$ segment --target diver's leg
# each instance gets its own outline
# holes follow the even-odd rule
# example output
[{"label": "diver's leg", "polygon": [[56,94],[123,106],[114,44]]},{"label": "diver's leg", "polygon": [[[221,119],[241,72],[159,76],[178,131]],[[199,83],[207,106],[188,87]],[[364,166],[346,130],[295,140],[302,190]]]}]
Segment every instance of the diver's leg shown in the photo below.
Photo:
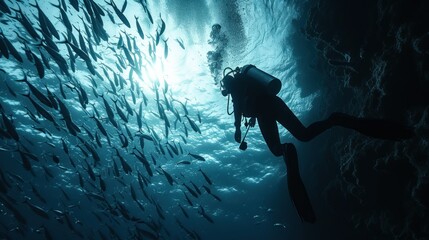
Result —
[{"label": "diver's leg", "polygon": [[335,112],[330,116],[329,120],[332,124],[355,130],[365,135],[376,138],[395,140],[407,139],[411,138],[415,135],[414,131],[410,128],[400,124],[391,121],[379,119],[361,118],[355,117],[342,113]]},{"label": "diver's leg", "polygon": [[262,101],[263,104],[256,106],[258,111],[257,118],[259,127],[266,143],[272,153],[276,156],[283,156],[287,169],[288,188],[290,196],[296,208],[301,219],[307,222],[314,223],[315,221],[315,215],[309,199],[304,185],[300,177],[296,149],[293,144],[281,144],[275,116],[272,109],[277,107],[270,102]]},{"label": "diver's leg", "polygon": [[326,130],[332,127],[334,125],[330,121],[324,120],[313,123],[307,127],[304,126],[296,116],[284,102],[280,98],[276,97],[271,99],[272,103],[276,120],[281,124],[296,138],[301,141],[308,141],[312,139]]},{"label": "diver's leg", "polygon": [[407,139],[412,138],[415,134],[413,129],[387,120],[362,118],[355,117],[342,113],[334,112],[328,119],[312,123],[306,128],[284,102],[280,98],[276,97],[271,99],[271,104],[273,108],[276,120],[281,124],[296,138],[301,141],[309,141],[326,130],[334,126],[339,126],[355,130],[365,135],[376,138],[396,140]]},{"label": "diver's leg", "polygon": [[309,199],[304,185],[300,177],[296,149],[293,144],[281,144],[277,125],[275,119],[268,113],[258,116],[258,125],[266,143],[272,153],[276,156],[283,156],[287,170],[287,178],[289,194],[296,208],[301,219],[307,222],[314,223],[315,221],[315,215]]},{"label": "diver's leg", "polygon": [[314,223],[316,219],[315,214],[308,196],[307,192],[300,176],[299,171],[297,153],[296,149],[294,145],[286,142],[283,146],[283,156],[287,169],[287,176],[288,190],[292,201],[301,219],[307,222]]},{"label": "diver's leg", "polygon": [[267,114],[265,114],[257,117],[259,127],[265,141],[268,147],[272,153],[276,156],[282,156],[283,154],[283,149],[281,144],[276,121],[272,117]]}]

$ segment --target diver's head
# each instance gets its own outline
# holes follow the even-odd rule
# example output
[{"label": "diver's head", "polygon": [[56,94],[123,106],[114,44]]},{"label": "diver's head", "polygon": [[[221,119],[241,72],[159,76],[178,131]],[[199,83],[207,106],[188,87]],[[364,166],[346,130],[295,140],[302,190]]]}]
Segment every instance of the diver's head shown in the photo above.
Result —
[{"label": "diver's head", "polygon": [[234,77],[230,75],[226,75],[220,82],[222,90],[221,92],[223,96],[226,96],[231,93],[231,84],[234,79]]},{"label": "diver's head", "polygon": [[213,25],[212,26],[212,32],[218,33],[218,31],[219,33],[221,29],[221,25],[219,24],[215,24]]}]

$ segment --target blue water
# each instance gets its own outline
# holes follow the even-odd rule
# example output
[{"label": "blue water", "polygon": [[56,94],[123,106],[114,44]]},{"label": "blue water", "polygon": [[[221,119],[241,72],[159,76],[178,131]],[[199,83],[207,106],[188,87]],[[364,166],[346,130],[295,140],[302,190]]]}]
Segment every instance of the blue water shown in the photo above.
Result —
[{"label": "blue water", "polygon": [[[74,26],[72,33],[80,50],[79,29],[86,45],[88,56],[97,74],[92,74],[82,56],[62,42],[69,34],[57,6],[58,1],[37,1],[41,9],[59,33],[59,39],[51,37],[58,47],[58,52],[67,62],[69,75],[63,73],[51,54],[46,49],[40,19],[38,10],[26,1],[0,0],[1,51],[0,66],[1,131],[0,136],[0,239],[323,239],[424,239],[428,234],[428,92],[428,4],[423,1],[412,3],[405,1],[286,1],[274,0],[252,1],[178,0],[150,1],[113,1],[130,23],[129,28],[106,1],[78,0],[81,9],[77,12],[70,1],[60,1],[66,15]],[[298,152],[301,174],[317,217],[316,223],[310,224],[301,221],[289,197],[286,178],[287,170],[282,159],[271,154],[256,125],[247,135],[248,149],[242,152],[234,140],[234,118],[227,114],[227,99],[221,95],[219,83],[224,68],[241,66],[252,64],[283,81],[279,95],[305,125],[328,117],[331,112],[340,111],[356,116],[389,119],[415,127],[416,138],[396,142],[369,138],[352,131],[339,128],[331,129],[310,142],[300,142],[280,127],[281,141],[295,144]],[[47,97],[47,89],[65,104],[80,132],[73,136],[61,111],[44,105],[32,91],[31,98],[49,112],[59,127],[41,115],[27,97],[21,95],[29,92],[28,84],[16,81],[24,78],[24,72],[32,85]],[[85,16],[92,1],[106,13],[101,17],[108,40],[96,40],[93,16]],[[22,58],[22,63],[9,52],[2,52],[8,39]],[[41,59],[42,55],[48,58],[50,69],[45,65],[41,67],[26,56],[31,55]],[[27,17],[40,38],[34,40],[21,17]],[[153,176],[136,156],[137,150],[144,153]],[[118,128],[110,121],[103,97],[112,109]],[[103,135],[93,116],[105,127],[109,137]],[[144,33],[144,38],[139,37],[135,15]],[[25,167],[22,155],[30,160],[31,170]],[[70,52],[75,57],[75,71],[71,69]],[[125,113],[128,123],[120,118],[117,107]],[[153,138],[140,144],[140,134]],[[30,204],[40,207],[46,215],[31,208]],[[141,125],[135,120],[141,106]],[[220,32],[213,32],[213,24],[221,25]],[[127,173],[121,158],[128,164],[132,171]],[[11,134],[10,125],[16,130],[19,140]],[[205,161],[195,159],[188,153],[200,155]],[[89,168],[95,172],[95,180],[91,179]],[[212,185],[204,177],[200,169],[210,178]],[[97,55],[90,54],[89,42]],[[195,191],[196,198],[183,184]],[[67,154],[63,147],[63,140],[69,150]],[[8,14],[3,2],[12,10]],[[134,114],[127,111],[126,101]],[[22,8],[22,16],[15,11]],[[28,112],[36,115],[34,121]],[[100,147],[95,137],[100,137]]]}]

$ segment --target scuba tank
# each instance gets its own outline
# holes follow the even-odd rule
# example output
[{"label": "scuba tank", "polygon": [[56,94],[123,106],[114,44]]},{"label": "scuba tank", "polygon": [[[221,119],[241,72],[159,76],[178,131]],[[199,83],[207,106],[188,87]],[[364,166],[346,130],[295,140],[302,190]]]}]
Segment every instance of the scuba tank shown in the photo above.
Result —
[{"label": "scuba tank", "polygon": [[245,80],[248,84],[249,89],[250,93],[253,93],[257,95],[262,95],[266,94],[271,95],[277,95],[280,90],[282,85],[280,80],[277,78],[259,69],[253,65],[244,65],[240,70],[240,74]]},{"label": "scuba tank", "polygon": [[[220,82],[221,87],[223,96],[227,96],[229,93],[226,88],[225,83],[227,82],[236,81],[233,79],[238,78],[242,79],[245,83],[247,90],[249,94],[254,95],[277,95],[280,90],[282,85],[281,81],[277,78],[259,69],[253,65],[245,65],[241,68],[238,67],[234,70],[228,67],[224,69],[224,78]],[[230,70],[226,75],[225,70]]]}]

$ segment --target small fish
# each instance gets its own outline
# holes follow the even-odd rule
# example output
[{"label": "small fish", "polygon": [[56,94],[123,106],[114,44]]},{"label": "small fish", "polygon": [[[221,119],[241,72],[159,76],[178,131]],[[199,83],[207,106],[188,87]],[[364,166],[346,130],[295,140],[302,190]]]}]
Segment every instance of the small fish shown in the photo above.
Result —
[{"label": "small fish", "polygon": [[41,207],[31,203],[28,201],[29,199],[30,198],[26,197],[24,203],[25,203],[29,206],[31,210],[41,217],[42,217],[49,220],[50,218],[50,217],[47,211],[42,208]]},{"label": "small fish", "polygon": [[29,4],[32,6],[37,8],[38,12],[39,21],[40,25],[46,25],[46,29],[47,28],[49,33],[55,37],[57,40],[60,37],[58,32],[53,24],[42,10],[38,4],[37,0],[36,3],[35,1],[36,5]]},{"label": "small fish", "polygon": [[42,61],[40,60],[38,56],[33,53],[30,54],[32,54],[32,58],[34,61],[36,68],[37,71],[39,76],[41,79],[44,78],[45,74],[45,69],[44,69]]},{"label": "small fish", "polygon": [[198,197],[197,193],[184,183],[181,185],[185,186],[185,187],[195,198],[199,198]]},{"label": "small fish", "polygon": [[5,84],[9,92],[12,96],[17,97],[17,95],[13,89],[11,88],[7,82],[5,82]]},{"label": "small fish", "polygon": [[20,6],[18,4],[18,10],[14,9],[13,10],[20,14],[20,17],[16,16],[17,17],[10,17],[17,19],[24,27],[33,39],[37,41],[38,40],[40,40],[40,37],[30,21],[27,17],[22,11]]},{"label": "small fish", "polygon": [[161,25],[159,35],[160,36],[165,32],[166,26],[165,22],[164,21],[161,16],[161,15],[160,13]]},{"label": "small fish", "polygon": [[127,138],[123,133],[119,132],[119,134],[118,132],[119,136],[122,146],[120,147],[125,148],[129,145],[129,142]]},{"label": "small fish", "polygon": [[200,210],[202,210],[198,212],[207,220],[211,223],[214,223],[213,219],[208,215],[207,214],[202,206],[200,206]]},{"label": "small fish", "polygon": [[109,5],[112,6],[114,10],[117,15],[125,25],[129,28],[131,27],[131,26],[128,20],[124,14],[119,10],[117,6],[114,2],[115,1],[111,0],[109,4],[109,2],[105,2]]},{"label": "small fish", "polygon": [[[72,30],[72,26],[69,19],[67,14],[67,10],[60,7],[62,6],[58,5],[56,5],[51,3],[49,3],[53,6],[59,9],[60,10],[61,18],[62,21],[64,25],[67,29],[67,30],[71,31]],[[64,4],[63,6],[65,6]]]},{"label": "small fish", "polygon": [[112,12],[108,11],[107,12],[108,16],[110,20],[113,24],[116,24],[116,22],[112,14]]},{"label": "small fish", "polygon": [[192,129],[196,132],[200,133],[201,135],[201,132],[199,128],[192,119],[189,118],[188,115],[185,115],[185,116],[188,120],[189,124],[190,124]]},{"label": "small fish", "polygon": [[188,155],[189,155],[195,159],[201,161],[206,161],[204,157],[201,156],[196,154],[188,153]]},{"label": "small fish", "polygon": [[99,179],[100,187],[104,193],[106,190],[106,185],[105,181],[101,178],[101,174],[99,177]]},{"label": "small fish", "polygon": [[48,120],[52,122],[55,126],[59,126],[58,125],[52,115],[46,110],[41,106],[34,101],[30,96],[30,93],[26,94],[22,94],[22,95],[27,97],[31,102],[36,109],[38,113],[39,113]]},{"label": "small fish", "polygon": [[171,144],[168,142],[167,143],[167,144],[175,154],[175,155],[179,155],[179,154],[178,150],[176,146]]},{"label": "small fish", "polygon": [[124,122],[128,123],[128,120],[124,113],[121,109],[117,104],[118,100],[111,100],[114,102],[116,109],[116,111],[120,117]]},{"label": "small fish", "polygon": [[159,44],[160,36],[157,28],[156,32],[155,41],[155,46],[157,46]]},{"label": "small fish", "polygon": [[130,53],[128,49],[126,47],[122,46],[122,50],[123,50],[126,57],[130,65],[133,66],[135,65],[133,58],[132,58]]},{"label": "small fish", "polygon": [[185,47],[182,39],[175,39],[183,50],[185,50]]},{"label": "small fish", "polygon": [[185,191],[184,194],[187,201],[189,204],[189,205],[194,206],[194,205],[187,195]]},{"label": "small fish", "polygon": [[8,6],[4,0],[0,0],[0,11],[2,11],[2,12],[7,14],[11,14],[10,8]]},{"label": "small fish", "polygon": [[179,204],[178,205],[180,208],[182,212],[186,218],[189,218],[189,215],[188,214],[182,206],[183,205]]},{"label": "small fish", "polygon": [[108,137],[107,131],[106,130],[100,121],[101,120],[98,120],[95,116],[95,115],[89,117],[93,119],[96,121],[96,124],[101,133],[106,137]]},{"label": "small fish", "polygon": [[77,146],[81,151],[83,155],[84,153],[85,158],[89,157],[89,154],[81,147],[83,146],[77,145]]},{"label": "small fish", "polygon": [[3,39],[3,38],[0,37],[0,55],[5,57],[5,58],[9,59],[9,51],[7,46]]},{"label": "small fish", "polygon": [[66,199],[68,201],[70,201],[71,198],[70,197],[64,190],[61,186],[60,189],[63,195]]},{"label": "small fish", "polygon": [[[53,48],[43,44],[42,45],[44,48],[51,56],[60,68],[61,72],[67,75],[69,75],[68,69],[68,65],[66,60],[62,57],[63,56],[56,51],[58,50],[53,49]],[[70,58],[73,56],[69,56]]]},{"label": "small fish", "polygon": [[51,69],[50,65],[49,60],[42,52],[39,48],[39,51],[42,61],[44,65],[47,69]]},{"label": "small fish", "polygon": [[272,226],[279,227],[286,229],[286,228],[285,224],[280,223],[276,223]]},{"label": "small fish", "polygon": [[124,1],[126,2],[124,2],[122,7],[121,10],[122,14],[124,12],[127,6],[127,0]]},{"label": "small fish", "polygon": [[127,40],[127,47],[130,52],[134,51],[133,50],[132,48],[133,46],[131,44],[131,39],[129,35],[124,31],[122,32],[124,33]]},{"label": "small fish", "polygon": [[211,185],[212,185],[212,181],[210,179],[206,174],[206,173],[203,172],[201,168],[197,171],[200,171],[203,175],[205,179],[207,182],[208,183]]},{"label": "small fish", "polygon": [[0,33],[3,37],[3,40],[6,45],[9,52],[16,60],[22,63],[23,63],[23,60],[21,56],[17,50],[13,45],[6,37],[3,33],[3,31],[0,32]]},{"label": "small fish", "polygon": [[146,12],[151,23],[153,24],[153,20],[152,16],[150,12],[147,8],[146,6],[145,8],[144,8]]},{"label": "small fish", "polygon": [[59,157],[55,155],[52,155],[52,158],[55,163],[58,164],[60,161]]},{"label": "small fish", "polygon": [[201,123],[202,122],[200,113],[198,110],[197,115],[199,123]]},{"label": "small fish", "polygon": [[119,176],[120,178],[120,175],[118,167],[115,160],[112,159],[113,163],[113,172],[114,176],[118,178]]},{"label": "small fish", "polygon": [[46,200],[40,193],[37,189],[35,185],[31,183],[32,191],[37,198],[42,202],[46,204],[47,202]]},{"label": "small fish", "polygon": [[[188,130],[184,122],[183,124],[184,128],[185,136],[188,137]],[[185,140],[184,142],[186,142]],[[182,137],[183,137],[183,136],[182,135]]]},{"label": "small fish", "polygon": [[75,136],[79,133],[81,132],[80,128],[74,123],[71,117],[71,115],[66,105],[57,97],[56,100],[60,109],[60,112],[63,117],[63,119],[66,123],[66,126],[70,133]]},{"label": "small fish", "polygon": [[84,129],[88,136],[91,140],[94,140],[94,137],[88,128],[83,124],[81,127]]},{"label": "small fish", "polygon": [[144,187],[143,178],[140,172],[138,170],[138,182],[141,190],[144,191]]},{"label": "small fish", "polygon": [[5,113],[2,113],[2,116],[3,122],[7,130],[7,132],[14,140],[18,142],[20,138],[20,137],[15,127],[10,119],[6,117]]},{"label": "small fish", "polygon": [[27,75],[24,72],[24,79],[20,80],[14,80],[17,82],[25,82],[28,86],[32,94],[42,103],[48,107],[53,108],[53,106],[51,102],[48,97],[47,97],[41,92],[32,84],[28,81]]},{"label": "small fish", "polygon": [[208,186],[203,185],[202,187],[205,189],[208,194],[211,194],[211,192],[210,188],[206,187]]},{"label": "small fish", "polygon": [[71,5],[72,5],[75,10],[79,12],[79,0],[69,0]]},{"label": "small fish", "polygon": [[164,46],[165,44],[164,49],[164,58],[167,59],[168,55],[168,43],[167,45],[168,37],[166,40],[162,40],[164,41]]},{"label": "small fish", "polygon": [[88,54],[73,43],[68,40],[63,33],[64,40],[57,43],[64,43],[71,47],[76,54],[80,57],[87,63],[91,63],[91,60]]},{"label": "small fish", "polygon": [[221,198],[216,195],[212,193],[210,195],[214,197],[217,201],[221,202],[222,201]]},{"label": "small fish", "polygon": [[45,84],[45,86],[47,94],[47,96],[52,105],[52,107],[56,110],[58,110],[58,106],[59,107],[55,97],[54,92],[53,94]]},{"label": "small fish", "polygon": [[95,173],[94,172],[91,166],[87,163],[87,170],[88,174],[93,181],[97,180],[96,179]]},{"label": "small fish", "polygon": [[138,21],[138,17],[136,16],[134,16],[136,21],[136,25],[138,33],[141,39],[144,40],[144,33]]},{"label": "small fish", "polygon": [[163,169],[161,168],[162,171],[164,175],[168,181],[169,184],[172,185],[173,185],[174,181],[175,182],[172,176],[167,172]]},{"label": "small fish", "polygon": [[40,123],[40,122],[36,116],[35,116],[33,112],[29,110],[25,105],[24,107],[27,111],[27,113],[34,122],[39,123]]},{"label": "small fish", "polygon": [[123,48],[121,47],[125,44],[123,42],[123,38],[120,32],[119,35],[118,41],[116,45],[117,49]]},{"label": "small fish", "polygon": [[[0,168],[0,192],[5,193],[7,192],[7,188],[11,188],[12,186],[5,177],[4,174]],[[19,176],[15,174],[11,173],[9,173],[10,175],[15,177],[22,183],[24,183],[24,180]]]},{"label": "small fish", "polygon": [[75,168],[76,168],[76,165],[72,158],[69,156],[69,160],[71,165]]},{"label": "small fish", "polygon": [[133,153],[140,161],[144,166],[146,170],[149,175],[149,176],[153,176],[153,173],[151,167],[150,169],[150,165],[146,158],[144,154],[137,149],[135,148],[132,150],[137,151],[138,155],[134,152]]},{"label": "small fish", "polygon": [[95,133],[95,142],[97,143],[98,147],[103,147],[103,144],[102,146],[100,136],[97,131]]},{"label": "small fish", "polygon": [[132,172],[132,170],[128,163],[125,160],[119,153],[119,151],[115,148],[117,155],[120,160],[122,166],[125,173],[127,174],[131,172]]},{"label": "small fish", "polygon": [[178,162],[177,161],[176,165],[180,165],[180,164],[184,165],[188,165],[192,163],[189,161],[183,160]]},{"label": "small fish", "polygon": [[75,28],[78,32],[79,45],[81,50],[86,53],[87,51],[87,49],[85,41],[82,34],[81,35],[81,31],[80,28],[76,28],[75,26]]},{"label": "small fish", "polygon": [[82,175],[81,176],[80,172],[78,172],[79,183],[82,189],[83,187],[84,189],[84,181]]},{"label": "small fish", "polygon": [[28,157],[23,152],[18,150],[19,152],[20,157],[21,155],[22,165],[23,165],[25,170],[30,171],[31,171],[32,167],[30,162],[30,158],[29,160]]},{"label": "small fish", "polygon": [[103,101],[105,106],[106,112],[108,116],[109,121],[113,124],[112,125],[116,127],[117,129],[118,127],[118,125],[115,120],[113,111],[112,109],[102,94]]},{"label": "small fish", "polygon": [[191,183],[198,194],[201,195],[201,192],[197,186],[191,181]]},{"label": "small fish", "polygon": [[135,201],[137,201],[136,193],[131,183],[130,184],[130,188],[132,199]]},{"label": "small fish", "polygon": [[154,165],[157,165],[157,163],[154,156],[152,155],[154,154],[151,154],[151,158]]}]

